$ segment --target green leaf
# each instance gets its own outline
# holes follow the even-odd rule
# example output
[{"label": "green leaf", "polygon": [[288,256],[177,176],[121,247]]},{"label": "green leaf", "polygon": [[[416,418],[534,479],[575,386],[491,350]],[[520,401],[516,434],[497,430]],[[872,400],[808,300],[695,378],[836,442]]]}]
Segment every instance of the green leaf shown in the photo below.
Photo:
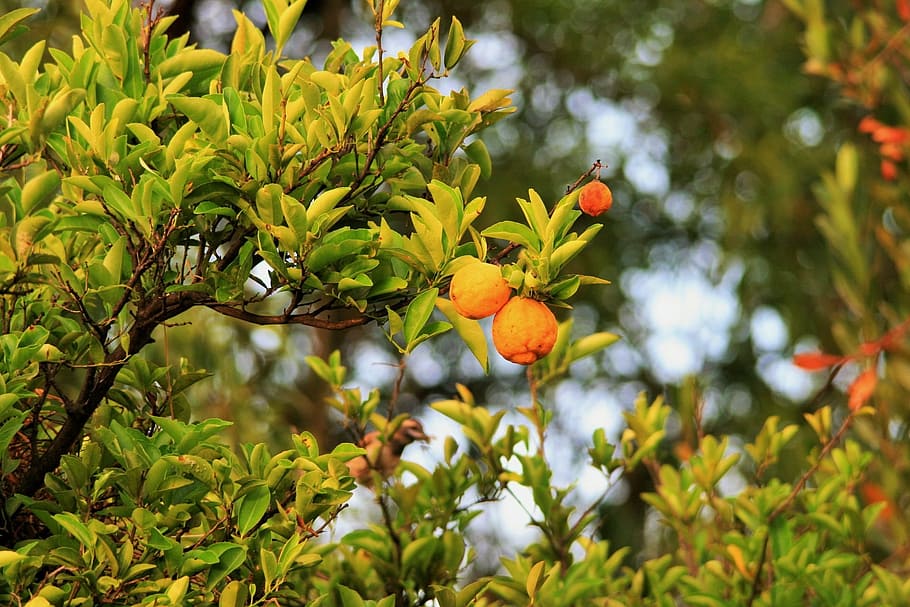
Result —
[{"label": "green leaf", "polygon": [[420,571],[428,568],[434,556],[437,542],[437,538],[431,536],[418,538],[404,547],[401,558],[402,568],[405,575],[414,570]]},{"label": "green leaf", "polygon": [[198,125],[200,129],[214,141],[220,142],[227,138],[229,118],[226,118],[223,106],[208,98],[191,97],[172,95],[167,98],[174,107]]},{"label": "green leaf", "polygon": [[436,336],[451,330],[452,326],[450,323],[442,321],[436,321],[427,323],[417,338],[408,344],[407,352],[413,351],[416,346]]},{"label": "green leaf", "polygon": [[0,568],[13,564],[22,560],[28,558],[28,556],[11,550],[0,550]]},{"label": "green leaf", "polygon": [[859,163],[857,148],[849,142],[842,145],[837,154],[836,159],[836,176],[837,182],[843,192],[848,195],[852,193],[856,186]]},{"label": "green leaf", "polygon": [[27,217],[13,225],[12,240],[14,244],[16,257],[21,261],[27,259],[34,245],[45,237],[49,231],[53,228],[54,223],[46,214],[40,214]]},{"label": "green leaf", "polygon": [[470,112],[490,112],[510,105],[511,99],[508,97],[513,91],[509,89],[490,89],[482,94],[471,102],[467,109]]},{"label": "green leaf", "polygon": [[157,67],[158,73],[164,80],[192,72],[193,76],[206,77],[219,73],[227,58],[226,54],[210,49],[183,49],[182,51],[164,60]]},{"label": "green leaf", "polygon": [[318,376],[332,386],[340,386],[344,378],[344,367],[340,367],[341,371],[339,376],[338,367],[331,366],[318,356],[309,355],[305,357],[305,361],[313,371]]},{"label": "green leaf", "polygon": [[11,10],[0,17],[0,45],[27,30],[27,26],[19,24],[20,22],[39,12],[39,9],[27,8],[20,8]]},{"label": "green leaf", "polygon": [[246,546],[225,542],[210,545],[209,550],[219,552],[218,562],[211,567],[206,582],[206,588],[210,590],[218,584],[234,571],[243,565],[246,559],[247,550]]},{"label": "green leaf", "polygon": [[276,43],[276,55],[280,56],[283,48],[296,27],[307,0],[294,0],[281,14],[278,20],[278,25],[277,32],[273,32]]},{"label": "green leaf", "polygon": [[229,583],[222,591],[219,600],[218,607],[244,607],[248,605],[249,593],[249,588],[245,583],[235,580]]},{"label": "green leaf", "polygon": [[544,571],[545,561],[538,561],[531,569],[528,573],[525,586],[528,597],[533,601],[541,582],[541,577]]},{"label": "green leaf", "polygon": [[193,212],[197,215],[207,215],[222,216],[232,218],[237,215],[236,209],[223,206],[217,202],[205,201],[196,206]]},{"label": "green leaf", "polygon": [[37,210],[47,205],[57,192],[59,188],[61,180],[59,174],[54,170],[49,170],[37,176],[30,177],[22,189],[21,196],[21,202],[23,210],[25,214],[30,214],[33,210]]},{"label": "green leaf", "polygon": [[167,585],[167,589],[164,593],[170,601],[170,605],[180,605],[185,604],[183,600],[189,587],[189,576],[182,576],[171,583]]},{"label": "green leaf", "polygon": [[307,211],[303,204],[292,197],[287,195],[281,195],[281,202],[282,211],[286,222],[293,232],[298,242],[305,242],[309,223],[307,217]]},{"label": "green leaf", "polygon": [[354,590],[346,586],[339,585],[335,588],[340,599],[340,603],[339,604],[345,607],[364,607],[365,603],[362,597]]},{"label": "green leaf", "polygon": [[17,103],[24,107],[28,107],[28,86],[17,64],[4,53],[0,52],[0,76],[2,76],[7,88],[11,92]]},{"label": "green leaf", "polygon": [[307,206],[307,219],[310,224],[314,224],[318,217],[335,208],[344,198],[350,191],[350,187],[340,187],[328,190],[322,193]]},{"label": "green leaf", "polygon": [[432,180],[427,186],[435,204],[436,216],[442,225],[445,234],[447,238],[449,248],[454,247],[460,236],[460,227],[463,210],[463,202],[460,192],[437,180]]},{"label": "green leaf", "polygon": [[359,254],[364,248],[364,241],[353,239],[335,243],[322,244],[313,249],[306,259],[306,267],[312,272],[319,272],[329,266],[349,256]]},{"label": "green leaf", "polygon": [[94,546],[96,539],[95,535],[74,513],[68,512],[62,512],[64,513],[54,514],[52,518],[76,539],[83,546],[89,548]]},{"label": "green leaf", "polygon": [[[15,411],[15,410],[6,414],[0,413],[0,449],[0,453],[5,453],[10,443],[23,425],[26,413],[22,411]],[[2,402],[0,402],[0,412],[4,409],[4,403],[14,404],[19,398],[15,395],[1,395],[8,398],[2,398]]]},{"label": "green leaf", "polygon": [[618,335],[607,332],[600,332],[584,336],[571,344],[570,348],[569,361],[575,361],[595,353],[608,347],[620,339]]},{"label": "green leaf", "polygon": [[438,292],[438,288],[431,288],[421,293],[411,301],[406,310],[403,327],[403,336],[405,340],[406,349],[410,350],[410,344],[416,340],[424,328],[434,309]]},{"label": "green leaf", "polygon": [[514,221],[507,220],[498,222],[481,232],[483,236],[505,240],[516,243],[535,253],[540,253],[541,242],[537,235],[530,229],[524,225]]},{"label": "green leaf", "polygon": [[529,192],[529,200],[517,199],[520,208],[528,224],[535,233],[539,235],[545,234],[547,226],[549,222],[549,216],[545,205],[540,197],[535,190],[531,189]]},{"label": "green leaf", "polygon": [[445,298],[440,297],[436,298],[436,306],[453,326],[483,369],[485,373],[489,373],[489,367],[488,344],[482,326],[475,320],[467,319],[457,312],[451,301]]},{"label": "green leaf", "polygon": [[235,506],[235,510],[238,530],[242,536],[246,536],[258,523],[266,512],[271,502],[272,497],[269,488],[264,484],[259,484],[243,495],[237,502]]},{"label": "green leaf", "polygon": [[42,118],[41,125],[42,130],[46,135],[59,126],[78,104],[82,102],[86,94],[85,89],[70,89],[62,93],[55,96],[48,105]]},{"label": "green leaf", "polygon": [[565,264],[580,253],[585,247],[587,243],[581,240],[571,240],[561,245],[554,250],[550,257],[550,269],[551,275],[556,275]]},{"label": "green leaf", "polygon": [[128,265],[129,261],[126,252],[126,237],[120,237],[111,245],[107,252],[103,261],[103,265],[108,272],[114,284],[120,284],[124,265]]},{"label": "green leaf", "polygon": [[447,37],[447,40],[444,52],[444,65],[447,70],[454,67],[474,43],[474,41],[467,40],[461,23],[457,18],[453,16],[451,22]]},{"label": "green leaf", "polygon": [[131,199],[123,190],[116,186],[112,182],[107,184],[103,188],[103,195],[105,203],[111,210],[115,211],[120,218],[133,221],[137,218],[136,217]]},{"label": "green leaf", "polygon": [[451,249],[448,239],[444,237],[443,225],[436,216],[427,214],[423,215],[412,215],[412,222],[414,226],[414,235],[410,242],[412,251],[419,256],[423,256],[429,260],[432,271],[439,271],[446,261]]},{"label": "green leaf", "polygon": [[465,153],[470,161],[476,164],[481,169],[481,175],[484,179],[488,179],[492,173],[492,159],[484,142],[478,138],[464,147]]}]

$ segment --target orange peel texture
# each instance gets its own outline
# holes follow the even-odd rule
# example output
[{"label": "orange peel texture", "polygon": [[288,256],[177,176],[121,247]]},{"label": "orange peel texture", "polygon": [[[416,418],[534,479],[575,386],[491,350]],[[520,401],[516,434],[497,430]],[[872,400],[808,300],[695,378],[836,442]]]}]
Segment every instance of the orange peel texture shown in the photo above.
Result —
[{"label": "orange peel texture", "polygon": [[514,297],[508,301],[493,319],[492,330],[493,343],[499,353],[506,359],[517,364],[530,365],[550,353],[556,342],[558,330],[558,324],[554,315],[547,305],[540,301],[524,297]]},{"label": "orange peel texture", "polygon": [[451,281],[449,291],[450,300],[458,313],[463,316],[470,319],[481,319],[494,314],[500,310],[510,298],[512,291],[508,284],[502,276],[499,266],[483,262],[468,264],[455,272]]},{"label": "orange peel texture", "polygon": [[585,185],[581,190],[579,194],[579,207],[585,213],[591,216],[598,216],[607,211],[611,208],[613,200],[612,193],[608,186],[600,181],[592,181]]}]

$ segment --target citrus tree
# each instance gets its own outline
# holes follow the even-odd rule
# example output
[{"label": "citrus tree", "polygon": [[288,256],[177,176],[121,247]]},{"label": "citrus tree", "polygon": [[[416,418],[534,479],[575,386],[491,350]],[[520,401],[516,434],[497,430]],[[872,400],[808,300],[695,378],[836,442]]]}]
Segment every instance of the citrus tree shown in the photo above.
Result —
[{"label": "citrus tree", "polygon": [[[434,22],[409,50],[389,54],[382,44],[383,28],[402,25],[393,19],[394,3],[375,3],[376,44],[360,53],[338,40],[322,66],[282,54],[305,2],[265,1],[269,39],[240,12],[230,54],[197,48],[165,33],[173,18],[117,0],[88,2],[71,49],[48,49],[40,42],[16,59],[0,52],[0,94],[5,102],[0,143],[3,213],[0,265],[3,304],[2,491],[2,541],[17,550],[4,553],[6,595],[22,602],[34,592],[52,602],[100,597],[113,601],[265,601],[284,594],[290,572],[313,567],[326,547],[310,540],[341,511],[354,486],[344,462],[364,453],[350,443],[325,456],[307,433],[295,437],[296,449],[271,456],[261,444],[233,453],[216,440],[225,423],[212,418],[191,424],[182,391],[205,376],[188,362],[159,368],[141,355],[156,330],[190,308],[203,307],[259,325],[296,324],[339,330],[375,322],[404,356],[426,340],[454,328],[486,369],[488,345],[480,325],[444,297],[451,275],[464,266],[489,259],[509,298],[539,304],[551,320],[532,356],[541,357],[556,346],[556,320],[546,303],[563,306],[581,285],[604,280],[561,273],[564,267],[597,233],[599,225],[571,231],[580,214],[571,193],[550,207],[533,191],[520,204],[528,223],[500,222],[482,231],[474,226],[487,201],[470,195],[479,178],[491,172],[489,156],[475,134],[511,112],[507,90],[491,90],[473,99],[464,89],[444,94],[433,88],[471,47],[458,21]],[[344,392],[343,410],[358,437],[370,423],[388,436],[403,422],[392,403]],[[387,589],[399,599],[454,577],[465,548],[458,536],[442,537],[448,569],[414,586],[403,578]],[[34,11],[20,8],[0,18],[1,37],[14,37]],[[610,342],[611,336],[594,336],[574,351],[562,342],[562,364]],[[336,360],[311,362],[318,373],[340,388],[344,373]]]},{"label": "citrus tree", "polygon": [[[391,52],[382,44],[385,28],[398,26],[395,1],[371,1],[376,43],[360,52],[339,39],[321,66],[283,54],[305,1],[263,0],[268,37],[240,11],[229,54],[200,48],[166,35],[171,18],[121,0],[87,0],[79,34],[67,50],[35,45],[17,58],[0,52],[0,286],[0,570],[0,598],[12,605],[581,605],[901,605],[910,598],[905,576],[908,521],[899,508],[907,441],[898,430],[906,305],[871,288],[880,249],[864,246],[865,224],[900,270],[900,209],[863,224],[849,200],[860,191],[871,206],[898,180],[903,151],[884,115],[901,106],[901,88],[878,75],[865,84],[892,95],[841,149],[833,175],[821,178],[819,227],[831,243],[834,283],[845,304],[838,352],[803,352],[795,361],[805,369],[832,369],[802,425],[770,417],[743,442],[704,431],[701,400],[638,397],[627,409],[619,437],[593,427],[584,460],[602,475],[608,492],[630,474],[647,474],[655,489],[640,496],[656,522],[640,555],[600,539],[595,526],[607,495],[585,502],[574,487],[554,483],[547,438],[552,419],[548,388],[575,362],[614,343],[612,334],[575,335],[568,307],[578,289],[606,281],[572,273],[570,262],[592,242],[601,225],[588,218],[609,210],[613,194],[599,182],[599,161],[569,178],[565,197],[547,202],[532,189],[516,202],[520,219],[483,224],[485,200],[471,194],[493,167],[478,133],[511,112],[508,90],[442,92],[439,85],[472,46],[457,20],[433,22],[409,49]],[[159,330],[197,307],[260,325],[303,325],[338,331],[373,325],[402,357],[391,393],[353,388],[340,354],[305,358],[353,437],[327,453],[309,432],[291,433],[288,448],[274,453],[265,443],[226,446],[227,421],[191,418],[185,390],[206,377],[189,359],[160,367],[143,354]],[[431,407],[461,427],[461,436],[436,437],[440,460],[432,469],[403,461],[394,474],[374,464],[372,488],[380,518],[336,539],[331,533],[356,488],[349,464],[368,452],[356,444],[369,436],[387,446],[411,423],[399,410],[397,387],[420,343],[454,331],[486,371],[497,355],[527,366],[528,401],[511,407],[527,421],[512,424],[460,384]],[[467,533],[488,502],[505,499],[519,500],[538,536],[491,576],[467,577],[476,553]],[[897,59],[905,25],[870,11],[851,22],[852,42],[874,58]],[[790,2],[807,24],[807,49],[835,56],[828,39],[845,20],[827,18],[818,2]],[[34,11],[22,8],[0,16],[0,43],[17,35]],[[870,168],[859,159],[866,132],[871,135],[890,164]],[[782,460],[803,461],[797,477],[782,475]],[[798,435],[815,443],[809,453],[788,450]],[[843,398],[835,388],[844,370],[853,370]],[[492,354],[481,319],[492,316]],[[855,59],[856,47],[835,49]]]}]

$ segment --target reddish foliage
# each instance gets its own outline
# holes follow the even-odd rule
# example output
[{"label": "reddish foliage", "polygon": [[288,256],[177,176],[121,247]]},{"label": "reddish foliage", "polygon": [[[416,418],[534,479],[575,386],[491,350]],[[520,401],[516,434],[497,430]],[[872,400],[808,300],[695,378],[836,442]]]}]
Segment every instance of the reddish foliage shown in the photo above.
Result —
[{"label": "reddish foliage", "polygon": [[877,376],[874,369],[868,369],[859,375],[847,389],[847,393],[849,397],[848,406],[851,411],[855,411],[862,407],[871,398],[877,383]]},{"label": "reddish foliage", "polygon": [[859,353],[864,356],[873,356],[884,350],[885,351],[891,350],[895,348],[910,328],[910,318],[899,325],[891,329],[878,339],[876,340],[863,343],[859,348]]},{"label": "reddish foliage", "polygon": [[892,181],[896,179],[897,175],[897,167],[895,163],[889,160],[881,160],[881,174],[884,179],[888,181]]},{"label": "reddish foliage", "polygon": [[[898,167],[896,163],[902,161],[905,156],[906,147],[910,141],[910,129],[886,125],[870,115],[863,118],[857,126],[859,132],[869,134],[872,140],[880,144],[880,151],[882,158],[880,170],[883,178],[888,181],[896,179],[898,172]],[[905,1],[910,4],[910,0]]]},{"label": "reddish foliage", "polygon": [[879,519],[886,522],[892,519],[895,515],[895,508],[893,502],[887,495],[881,486],[876,483],[870,481],[862,483],[859,487],[860,493],[864,502],[869,505],[882,502],[887,505],[879,512]]},{"label": "reddish foliage", "polygon": [[897,13],[900,19],[906,22],[910,20],[910,0],[896,0],[896,5]]},{"label": "reddish foliage", "polygon": [[850,358],[841,356],[823,353],[824,352],[811,352],[807,353],[802,353],[794,355],[793,362],[796,366],[808,371],[815,371],[825,369],[838,364],[846,362]]}]

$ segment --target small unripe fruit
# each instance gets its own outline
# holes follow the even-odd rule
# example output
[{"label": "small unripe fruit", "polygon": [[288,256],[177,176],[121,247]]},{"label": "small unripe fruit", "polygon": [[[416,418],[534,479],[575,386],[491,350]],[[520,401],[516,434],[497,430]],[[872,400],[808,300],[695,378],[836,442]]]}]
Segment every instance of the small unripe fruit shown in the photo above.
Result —
[{"label": "small unripe fruit", "polygon": [[449,297],[457,312],[464,317],[475,320],[487,317],[499,311],[511,297],[512,291],[508,284],[502,277],[499,266],[483,262],[469,264],[461,268],[453,275],[449,289]]},{"label": "small unripe fruit", "polygon": [[579,207],[585,213],[591,216],[598,216],[607,211],[611,208],[613,200],[611,191],[607,185],[600,181],[592,181],[585,185],[581,190],[579,194]]},{"label": "small unripe fruit", "polygon": [[508,301],[493,319],[492,330],[493,343],[499,353],[506,359],[517,364],[530,365],[550,353],[556,342],[558,331],[558,324],[554,315],[547,305],[537,300],[523,297],[514,297]]}]

